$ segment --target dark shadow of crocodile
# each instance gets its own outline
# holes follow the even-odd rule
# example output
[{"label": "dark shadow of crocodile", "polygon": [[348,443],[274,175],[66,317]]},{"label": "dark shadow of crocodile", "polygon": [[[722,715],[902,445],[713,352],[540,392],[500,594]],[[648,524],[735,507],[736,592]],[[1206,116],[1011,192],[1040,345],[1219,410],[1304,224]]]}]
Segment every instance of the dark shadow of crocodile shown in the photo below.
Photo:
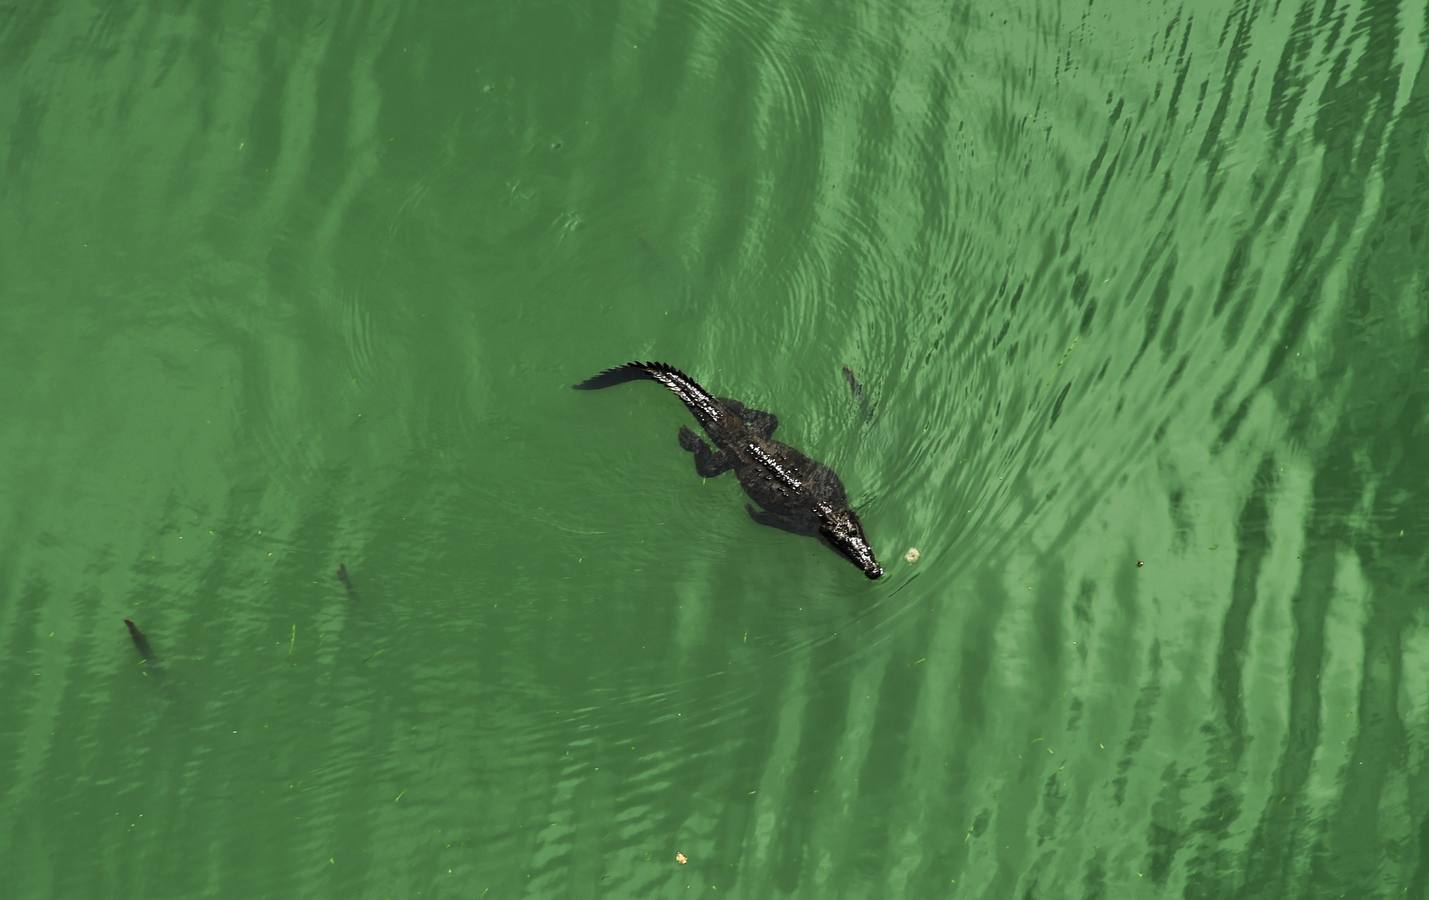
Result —
[{"label": "dark shadow of crocodile", "polygon": [[861,569],[869,579],[878,579],[883,573],[839,478],[831,469],[772,437],[779,421],[772,413],[748,408],[734,399],[713,396],[689,376],[662,362],[631,362],[603,372],[574,386],[578,389],[599,389],[637,380],[653,380],[665,386],[679,397],[708,435],[713,447],[688,427],[680,427],[679,444],[694,455],[696,473],[709,478],[733,469],[746,494],[761,507],[745,506],[756,523],[802,535],[818,537]]}]

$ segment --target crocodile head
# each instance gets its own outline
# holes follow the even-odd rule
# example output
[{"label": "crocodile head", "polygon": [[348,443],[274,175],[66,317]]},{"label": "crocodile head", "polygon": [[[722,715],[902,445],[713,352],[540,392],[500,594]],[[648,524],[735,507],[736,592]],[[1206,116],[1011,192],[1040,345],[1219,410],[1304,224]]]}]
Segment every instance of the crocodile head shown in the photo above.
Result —
[{"label": "crocodile head", "polygon": [[820,503],[818,510],[820,521],[819,532],[822,538],[836,551],[858,566],[870,580],[883,576],[883,569],[878,563],[857,516],[851,509]]}]

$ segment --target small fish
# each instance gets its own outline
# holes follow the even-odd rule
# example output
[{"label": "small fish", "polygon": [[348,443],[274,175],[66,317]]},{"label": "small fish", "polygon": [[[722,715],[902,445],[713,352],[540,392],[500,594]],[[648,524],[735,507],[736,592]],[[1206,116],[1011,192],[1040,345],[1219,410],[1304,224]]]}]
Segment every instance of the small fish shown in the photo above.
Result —
[{"label": "small fish", "polygon": [[131,619],[125,618],[124,623],[136,648],[144,662],[150,664],[158,663],[157,657],[154,653],[146,637]]},{"label": "small fish", "polygon": [[357,593],[354,585],[350,577],[344,562],[340,564],[336,572],[336,577],[344,586],[350,599],[356,599]]},{"label": "small fish", "polygon": [[842,371],[854,397],[858,403],[862,421],[867,422],[872,421],[872,409],[863,387],[848,365],[842,365]]}]

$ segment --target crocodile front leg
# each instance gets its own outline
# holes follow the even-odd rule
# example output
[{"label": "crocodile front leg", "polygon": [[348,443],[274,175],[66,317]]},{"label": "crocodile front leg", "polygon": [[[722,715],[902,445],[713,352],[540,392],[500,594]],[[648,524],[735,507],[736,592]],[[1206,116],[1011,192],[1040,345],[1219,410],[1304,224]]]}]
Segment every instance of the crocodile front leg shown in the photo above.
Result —
[{"label": "crocodile front leg", "polygon": [[715,451],[702,439],[690,429],[682,426],[679,433],[679,442],[682,448],[694,455],[696,472],[702,477],[715,477],[733,468],[734,460],[730,455],[722,451]]},{"label": "crocodile front leg", "polygon": [[791,517],[784,516],[764,510],[758,509],[753,506],[746,504],[746,510],[752,520],[759,524],[787,531],[795,534],[808,536],[816,533],[816,529],[811,528],[801,520]]}]

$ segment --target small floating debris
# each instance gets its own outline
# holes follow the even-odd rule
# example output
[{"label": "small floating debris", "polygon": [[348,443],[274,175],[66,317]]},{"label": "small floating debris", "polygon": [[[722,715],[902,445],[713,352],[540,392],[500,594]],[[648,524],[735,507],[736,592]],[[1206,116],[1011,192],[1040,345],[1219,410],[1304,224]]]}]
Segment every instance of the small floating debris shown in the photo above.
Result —
[{"label": "small floating debris", "polygon": [[679,864],[684,865],[688,863],[688,859],[684,853],[677,851],[675,855],[675,859]]},{"label": "small floating debris", "polygon": [[1137,568],[1143,568],[1144,566],[1144,561],[1142,560],[1137,560],[1136,564]]},{"label": "small floating debris", "polygon": [[915,563],[920,559],[921,555],[920,551],[916,548],[909,548],[904,555],[904,559],[909,563]]}]

